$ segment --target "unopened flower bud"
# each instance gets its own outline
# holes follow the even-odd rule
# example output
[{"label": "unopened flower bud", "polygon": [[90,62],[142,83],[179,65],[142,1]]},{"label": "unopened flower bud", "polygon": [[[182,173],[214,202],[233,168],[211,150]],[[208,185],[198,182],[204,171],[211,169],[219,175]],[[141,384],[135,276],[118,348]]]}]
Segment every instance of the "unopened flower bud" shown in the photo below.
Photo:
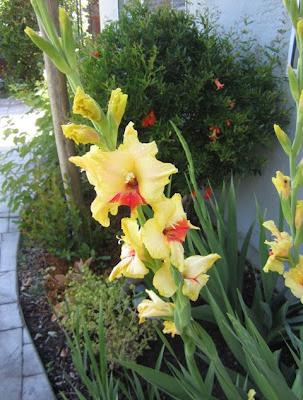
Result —
[{"label": "unopened flower bud", "polygon": [[81,125],[73,124],[74,123],[66,125],[62,125],[62,130],[64,134],[67,138],[71,139],[77,144],[97,144],[99,140],[99,136],[95,129],[85,125]]},{"label": "unopened flower bud", "polygon": [[101,112],[100,108],[93,98],[92,98],[87,94],[79,87],[78,87],[76,91],[76,92],[73,105],[73,113],[76,114],[82,115],[83,117],[91,120],[97,122],[101,120]]},{"label": "unopened flower bud", "polygon": [[298,200],[296,206],[295,222],[295,226],[297,230],[301,228],[303,221],[303,200]]},{"label": "unopened flower bud", "polygon": [[289,198],[291,190],[291,182],[290,177],[284,175],[282,172],[278,171],[276,173],[276,177],[274,177],[273,176],[272,181],[278,192],[281,196],[283,200],[285,200]]},{"label": "unopened flower bud", "polygon": [[279,141],[286,154],[290,154],[291,150],[291,143],[289,138],[286,133],[282,130],[280,126],[276,124],[274,124],[274,130]]},{"label": "unopened flower bud", "polygon": [[108,112],[111,114],[117,125],[119,125],[121,121],[124,114],[127,102],[127,95],[123,93],[121,89],[117,88],[111,92],[111,95],[108,106]]}]

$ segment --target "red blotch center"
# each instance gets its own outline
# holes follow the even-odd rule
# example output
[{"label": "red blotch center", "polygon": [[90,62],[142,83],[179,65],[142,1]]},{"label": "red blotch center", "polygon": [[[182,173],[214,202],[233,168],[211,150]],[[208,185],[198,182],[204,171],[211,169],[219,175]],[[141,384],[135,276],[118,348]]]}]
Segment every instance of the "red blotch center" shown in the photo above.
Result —
[{"label": "red blotch center", "polygon": [[139,191],[139,187],[138,182],[135,176],[134,176],[129,179],[128,178],[126,183],[124,191],[118,193],[112,198],[110,202],[115,203],[119,203],[119,205],[123,205],[127,206],[131,208],[131,210],[135,209],[136,207],[142,204],[146,204],[145,200],[141,195]]},{"label": "red blotch center", "polygon": [[168,241],[176,241],[181,243],[185,241],[185,238],[188,231],[190,229],[188,221],[186,219],[182,219],[172,226],[164,229],[163,232],[164,235]]}]

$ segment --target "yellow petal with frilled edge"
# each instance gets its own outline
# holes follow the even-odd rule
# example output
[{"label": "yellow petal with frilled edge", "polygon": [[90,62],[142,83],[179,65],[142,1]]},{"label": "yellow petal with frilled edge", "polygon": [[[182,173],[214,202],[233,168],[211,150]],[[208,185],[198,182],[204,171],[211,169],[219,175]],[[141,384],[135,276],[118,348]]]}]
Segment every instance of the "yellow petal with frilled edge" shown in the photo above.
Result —
[{"label": "yellow petal with frilled edge", "polygon": [[175,193],[171,198],[167,198],[163,196],[163,197],[160,201],[153,204],[153,208],[155,217],[163,226],[167,227],[172,226],[176,223],[181,220],[186,219],[186,214],[184,211],[182,203],[182,198],[179,193]]},{"label": "yellow petal with frilled edge", "polygon": [[164,328],[163,328],[162,332],[166,334],[171,334],[171,335],[173,338],[176,334],[179,335],[179,333],[174,322],[172,321],[164,321],[163,324]]},{"label": "yellow petal with frilled edge", "polygon": [[181,243],[177,241],[170,241],[169,244],[171,254],[170,259],[172,264],[181,272],[183,271],[184,265],[184,249],[182,243]]},{"label": "yellow petal with frilled edge", "polygon": [[275,256],[274,255],[270,255],[272,256],[269,256],[265,265],[263,268],[264,272],[270,272],[268,271],[276,272],[280,274],[283,274],[284,270],[284,265],[282,261],[277,260]]},{"label": "yellow petal with frilled edge", "polygon": [[123,218],[121,221],[121,227],[123,231],[124,235],[122,238],[124,242],[128,244],[136,253],[141,260],[144,260],[145,256],[144,252],[145,253],[143,245],[141,232],[139,226],[137,222],[137,220],[130,218]]},{"label": "yellow petal with frilled edge", "polygon": [[156,144],[154,141],[147,143],[141,143],[138,139],[138,132],[134,128],[134,122],[129,122],[125,129],[123,143],[119,146],[119,150],[129,151],[134,157],[147,155],[154,156],[158,153],[158,149]]},{"label": "yellow petal with frilled edge", "polygon": [[173,303],[165,302],[151,290],[145,290],[149,296],[151,300],[147,299],[143,300],[138,306],[137,309],[139,313],[139,323],[143,323],[146,318],[168,318],[173,316],[174,311],[174,307],[175,307]]},{"label": "yellow petal with frilled edge", "polygon": [[209,278],[210,277],[206,274],[201,274],[195,279],[190,279],[184,278],[184,283],[182,287],[182,293],[190,299],[190,300],[195,301],[198,299],[201,290],[206,284]]},{"label": "yellow petal with frilled edge", "polygon": [[290,268],[290,270],[284,273],[285,282],[285,286],[289,288],[294,296],[300,299],[301,303],[303,303],[303,257],[301,256],[300,255],[299,262],[294,268]]},{"label": "yellow petal with frilled edge", "polygon": [[111,273],[108,278],[110,282],[114,280],[115,279],[119,278],[124,275],[124,273],[128,266],[131,261],[131,258],[129,257],[125,257],[127,258],[122,259],[113,269]]},{"label": "yellow petal with frilled edge", "polygon": [[155,273],[153,280],[153,285],[158,291],[160,295],[166,297],[170,297],[176,292],[177,288],[176,283],[175,285],[174,279],[170,270],[170,263],[168,262],[164,262],[160,269]]},{"label": "yellow petal with frilled edge", "polygon": [[164,188],[170,181],[170,176],[178,171],[174,165],[169,163],[165,163],[158,161],[155,157],[149,156],[143,157],[137,157],[135,164],[135,174],[137,178],[139,185],[141,194],[147,203],[151,204],[156,202],[161,198],[163,194]]},{"label": "yellow petal with frilled edge", "polygon": [[121,121],[124,114],[127,102],[128,94],[123,94],[122,89],[118,88],[114,90],[112,90],[110,99],[108,105],[108,112],[111,114],[117,125],[119,125]]},{"label": "yellow petal with frilled edge", "polygon": [[139,259],[137,255],[135,255],[132,259],[128,266],[123,275],[126,277],[136,279],[142,279],[146,275],[150,272],[149,271],[145,266],[143,262]]},{"label": "yellow petal with frilled edge", "polygon": [[275,238],[274,241],[265,241],[265,245],[266,244],[270,247],[272,255],[276,257],[280,257],[287,258],[291,247],[292,245],[292,237],[286,232],[280,232],[277,228],[274,222],[270,220],[263,223],[263,226],[270,231]]},{"label": "yellow petal with frilled edge", "polygon": [[73,112],[74,114],[78,114],[84,117],[93,121],[97,122],[101,120],[101,113],[100,108],[93,98],[92,98],[87,94],[79,87],[78,87],[75,94],[73,106]]},{"label": "yellow petal with frilled edge", "polygon": [[284,199],[288,199],[290,195],[291,189],[291,181],[289,176],[285,176],[282,172],[278,171],[276,173],[276,177],[274,177],[273,176],[272,181],[278,192],[281,196]]},{"label": "yellow petal with frilled edge", "polygon": [[213,265],[217,260],[221,258],[218,254],[214,253],[206,256],[201,256],[197,255],[189,257],[184,261],[184,268],[182,273],[184,280],[184,284],[182,288],[182,291],[185,296],[189,297],[192,301],[196,301],[198,298],[201,290],[206,284],[209,278],[209,277],[206,273]]},{"label": "yellow petal with frilled edge", "polygon": [[117,215],[118,211],[118,205],[116,204],[112,204],[107,201],[103,201],[101,196],[97,196],[91,205],[91,209],[93,218],[97,221],[103,226],[105,227],[109,227],[110,223],[109,214],[113,215]]},{"label": "yellow petal with frilled edge", "polygon": [[169,257],[169,246],[162,232],[163,232],[164,227],[160,225],[154,218],[147,220],[142,229],[142,236],[143,242],[145,246],[152,258],[159,259],[165,259]]},{"label": "yellow petal with frilled edge", "polygon": [[77,145],[82,144],[95,144],[99,142],[99,136],[95,129],[85,125],[79,125],[71,123],[72,124],[62,125],[62,130],[64,134],[67,138],[72,139]]}]

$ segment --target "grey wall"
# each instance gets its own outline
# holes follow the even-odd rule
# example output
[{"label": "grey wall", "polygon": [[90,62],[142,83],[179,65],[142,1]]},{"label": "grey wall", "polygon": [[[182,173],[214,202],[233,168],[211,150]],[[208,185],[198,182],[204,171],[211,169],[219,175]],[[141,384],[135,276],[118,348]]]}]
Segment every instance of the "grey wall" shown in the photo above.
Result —
[{"label": "grey wall", "polygon": [[[243,17],[247,16],[255,21],[248,27],[252,32],[260,43],[267,44],[276,36],[277,30],[283,26],[281,19],[287,21],[284,38],[286,43],[283,54],[285,61],[285,72],[286,70],[288,49],[290,34],[290,24],[286,15],[282,4],[282,0],[205,0],[201,5],[215,8],[221,11],[220,21],[226,29],[237,26]],[[271,151],[267,153],[268,161],[261,177],[250,177],[242,181],[238,188],[238,204],[239,226],[240,234],[246,232],[250,224],[255,219],[255,201],[254,196],[256,196],[262,209],[267,211],[267,218],[278,220],[279,211],[277,194],[271,180],[274,175],[276,170],[280,170],[287,174],[289,173],[288,165],[288,161],[276,141]],[[252,241],[253,246],[257,249],[258,243],[258,232],[255,231]],[[200,9],[201,6],[195,0],[190,7],[193,12]],[[252,248],[252,261],[257,265],[257,252]],[[294,118],[292,116],[290,125],[287,132],[293,132]],[[286,84],[285,89],[285,96],[289,98],[288,86]]]}]

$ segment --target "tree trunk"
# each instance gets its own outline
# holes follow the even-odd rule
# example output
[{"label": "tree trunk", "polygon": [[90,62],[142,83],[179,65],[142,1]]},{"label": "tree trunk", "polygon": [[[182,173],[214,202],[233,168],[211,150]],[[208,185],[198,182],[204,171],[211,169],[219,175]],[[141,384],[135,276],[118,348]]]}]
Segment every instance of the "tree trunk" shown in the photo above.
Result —
[{"label": "tree trunk", "polygon": [[[69,112],[69,102],[67,88],[66,77],[56,68],[48,57],[44,54],[45,66],[47,78],[48,91],[50,102],[53,125],[57,151],[62,179],[65,192],[65,196],[68,202],[72,200],[80,210],[84,210],[84,205],[81,188],[79,171],[77,167],[68,160],[69,157],[75,154],[75,150],[73,142],[64,136],[62,130],[61,125],[67,123]],[[49,14],[53,20],[58,30],[58,5],[57,0],[45,0]],[[43,30],[40,25],[40,29],[44,36]]]}]

